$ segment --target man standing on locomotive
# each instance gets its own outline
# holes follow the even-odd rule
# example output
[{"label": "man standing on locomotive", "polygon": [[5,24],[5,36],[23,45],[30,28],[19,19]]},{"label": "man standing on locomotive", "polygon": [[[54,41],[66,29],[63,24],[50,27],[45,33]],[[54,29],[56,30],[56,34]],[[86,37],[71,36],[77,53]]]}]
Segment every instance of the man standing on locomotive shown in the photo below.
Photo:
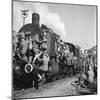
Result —
[{"label": "man standing on locomotive", "polygon": [[28,46],[28,42],[23,39],[25,38],[22,38],[21,41],[20,45],[21,43],[21,52],[22,58],[25,58],[26,53]]},{"label": "man standing on locomotive", "polygon": [[[21,46],[20,50],[21,56],[22,59],[26,59],[26,55],[28,48],[30,45],[32,41],[30,40],[31,41],[27,41],[26,42],[25,37],[23,32],[20,40],[20,48]],[[29,49],[30,49],[30,48],[29,47]],[[32,48],[31,47],[31,49],[32,49]]]}]

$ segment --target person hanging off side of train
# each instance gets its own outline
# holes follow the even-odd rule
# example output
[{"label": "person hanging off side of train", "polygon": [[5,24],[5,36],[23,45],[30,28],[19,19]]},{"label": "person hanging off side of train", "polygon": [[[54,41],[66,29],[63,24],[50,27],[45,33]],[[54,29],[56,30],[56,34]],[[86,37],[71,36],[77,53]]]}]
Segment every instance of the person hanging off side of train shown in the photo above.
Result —
[{"label": "person hanging off side of train", "polygon": [[26,57],[26,53],[28,46],[29,41],[28,43],[23,37],[20,42],[21,48],[21,55],[23,59]]},{"label": "person hanging off side of train", "polygon": [[33,45],[33,41],[29,43],[28,46],[26,53],[26,58],[27,56],[28,63],[32,64],[32,62],[35,56],[34,46]]},{"label": "person hanging off side of train", "polygon": [[65,57],[63,54],[59,54],[59,59],[58,57],[59,63],[59,73],[60,77],[63,77],[64,75],[65,63],[64,65]]},{"label": "person hanging off side of train", "polygon": [[16,32],[14,30],[12,33],[12,45],[13,43],[12,47],[13,53],[12,51],[13,55],[14,56],[16,52],[16,50],[18,40],[16,34]]},{"label": "person hanging off side of train", "polygon": [[34,86],[37,90],[38,88],[38,82],[43,79],[47,80],[46,79],[48,71],[48,67],[49,57],[46,51],[40,51],[39,53],[38,51],[34,58],[33,63],[33,67],[35,65],[36,66],[33,73],[34,73],[33,77],[34,75]]},{"label": "person hanging off side of train", "polygon": [[35,56],[32,62],[32,64],[34,67],[33,76],[34,86],[37,90],[39,86],[38,81],[38,80],[42,78],[38,71],[39,71],[39,63],[40,65],[39,56],[43,55],[42,54],[42,50],[41,52],[38,48],[35,48]]},{"label": "person hanging off side of train", "polygon": [[39,56],[39,60],[43,62],[42,63],[39,68],[39,73],[43,76],[41,77],[47,79],[48,68],[48,64],[50,59],[49,55],[48,55],[46,50],[44,51],[43,52],[43,53],[41,57],[41,59]]},{"label": "person hanging off side of train", "polygon": [[[30,59],[29,57],[30,57],[29,55],[31,55],[32,56],[34,53],[32,52],[32,49],[33,49],[33,45],[32,45],[33,43],[32,42],[34,41],[32,39],[30,41],[25,40],[25,37],[23,35],[19,38],[19,42],[17,43],[17,47],[18,48],[21,56],[21,59],[28,59],[28,60]],[[21,33],[18,33],[21,34]],[[22,34],[23,34],[23,33]],[[32,57],[31,57],[32,58]],[[32,60],[32,59],[31,60]]]}]

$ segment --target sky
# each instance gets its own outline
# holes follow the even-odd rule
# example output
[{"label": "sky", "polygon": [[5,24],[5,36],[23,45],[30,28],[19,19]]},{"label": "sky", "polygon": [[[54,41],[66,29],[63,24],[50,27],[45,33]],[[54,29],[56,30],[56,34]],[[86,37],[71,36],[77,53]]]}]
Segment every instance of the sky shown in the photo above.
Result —
[{"label": "sky", "polygon": [[59,4],[45,3],[27,2],[23,2],[13,1],[13,30],[17,31],[21,28],[23,24],[23,20],[21,16],[21,10],[29,10],[28,12],[28,16],[25,20],[25,24],[30,23],[31,23],[31,17],[32,13],[36,12],[40,14],[40,25],[43,24],[44,24],[53,29],[53,31],[60,35],[61,39],[64,41],[72,43],[76,45],[79,45],[82,49],[83,50],[91,48],[96,45],[96,6],[85,6],[77,5]]}]

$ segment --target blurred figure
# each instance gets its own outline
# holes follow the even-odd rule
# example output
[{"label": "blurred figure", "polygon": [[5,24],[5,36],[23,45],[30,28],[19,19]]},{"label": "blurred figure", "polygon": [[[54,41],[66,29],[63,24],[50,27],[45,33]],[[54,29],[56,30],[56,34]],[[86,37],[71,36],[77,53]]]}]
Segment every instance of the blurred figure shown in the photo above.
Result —
[{"label": "blurred figure", "polygon": [[39,58],[39,61],[42,61],[42,63],[39,68],[41,70],[39,70],[43,77],[47,78],[48,68],[48,63],[50,59],[48,53],[47,55],[47,51],[43,51],[43,54],[41,58]]},{"label": "blurred figure", "polygon": [[13,53],[13,57],[16,51],[18,39],[17,40],[16,32],[14,30],[12,33],[12,41],[13,47],[12,45]]},{"label": "blurred figure", "polygon": [[94,74],[93,67],[90,63],[89,65],[88,76],[88,81],[92,83],[93,81],[94,83]]},{"label": "blurred figure", "polygon": [[25,58],[27,49],[28,47],[28,42],[23,39],[25,38],[22,38],[20,43],[21,45],[21,54],[22,58]]},{"label": "blurred figure", "polygon": [[37,90],[39,87],[38,81],[40,77],[41,78],[42,78],[39,73],[38,70],[39,72],[39,62],[40,64],[39,60],[39,56],[41,56],[42,52],[39,51],[37,47],[37,50],[35,50],[35,56],[32,62],[32,64],[34,67],[33,76],[34,82],[34,86]]}]

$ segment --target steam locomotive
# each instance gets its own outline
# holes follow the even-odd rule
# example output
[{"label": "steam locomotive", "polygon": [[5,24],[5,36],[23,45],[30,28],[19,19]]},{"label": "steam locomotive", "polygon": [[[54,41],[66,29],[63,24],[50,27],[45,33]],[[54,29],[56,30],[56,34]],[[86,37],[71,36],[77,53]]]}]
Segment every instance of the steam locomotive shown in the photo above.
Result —
[{"label": "steam locomotive", "polygon": [[[61,44],[61,40],[59,43],[60,36],[55,33],[49,28],[47,28],[47,26],[42,24],[40,28],[39,22],[40,18],[39,14],[35,13],[33,13],[32,16],[32,23],[27,24],[21,27],[18,33],[24,33],[25,39],[25,40],[29,41],[34,38],[36,38],[35,36],[39,35],[38,36],[40,41],[43,41],[45,39],[47,40],[46,44],[47,44],[45,48],[47,49],[47,52],[50,57],[49,65],[48,63],[49,68],[46,81],[55,81],[55,80],[60,78],[69,74],[74,74],[74,66],[78,64],[79,54],[79,52],[73,44],[69,43],[67,43]],[[21,59],[18,57],[17,53],[16,53],[13,60],[13,80],[14,88],[22,88],[20,87],[28,88],[33,86],[33,82],[34,74],[33,75],[34,70],[34,66],[28,63],[28,61]],[[69,49],[69,51],[73,53],[73,58],[71,59],[66,59],[65,55],[64,55],[66,50],[64,49],[65,45],[67,45]],[[39,42],[38,43],[40,49],[44,49],[45,43],[44,41],[42,44]],[[16,37],[20,38],[20,34]],[[60,50],[58,50],[59,48],[60,46]],[[69,62],[71,63],[68,63]]]}]

